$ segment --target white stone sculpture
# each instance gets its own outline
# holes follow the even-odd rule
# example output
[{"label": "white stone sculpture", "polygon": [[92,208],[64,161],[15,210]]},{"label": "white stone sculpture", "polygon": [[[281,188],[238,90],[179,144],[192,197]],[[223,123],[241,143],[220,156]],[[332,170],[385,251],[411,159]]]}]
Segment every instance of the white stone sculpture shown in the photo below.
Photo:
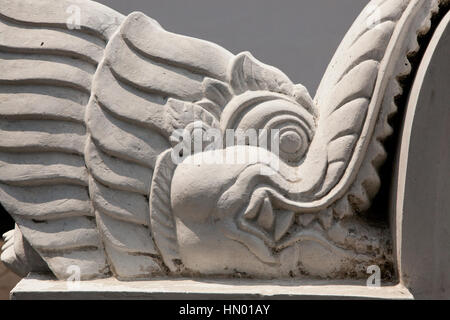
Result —
[{"label": "white stone sculpture", "polygon": [[[235,55],[215,44],[166,31],[154,20],[141,13],[133,13],[126,17],[97,3],[85,0],[0,0],[0,201],[18,224],[16,230],[7,234],[2,260],[19,273],[49,269],[59,279],[69,278],[72,266],[80,267],[82,280],[112,276],[120,279],[149,279],[156,276],[247,276],[251,278],[315,277],[345,279],[365,277],[368,265],[379,265],[387,278],[392,271],[393,257],[390,231],[386,225],[374,226],[365,215],[380,187],[379,168],[386,158],[383,141],[394,132],[387,120],[398,110],[394,99],[403,93],[399,80],[412,72],[408,57],[419,50],[417,38],[430,30],[432,16],[438,12],[439,0],[373,0],[354,23],[332,59],[314,99],[303,86],[292,83],[284,73],[259,61],[248,52]],[[249,138],[228,146],[225,138],[229,129],[258,130],[258,143],[265,140],[267,132],[278,128],[280,137],[267,145],[249,145]],[[198,131],[220,133],[190,156],[186,152],[193,142],[178,139],[180,130],[196,135]],[[68,22],[67,8],[74,5],[80,10],[79,23]],[[238,163],[229,160],[239,153],[260,156],[257,160]]]}]

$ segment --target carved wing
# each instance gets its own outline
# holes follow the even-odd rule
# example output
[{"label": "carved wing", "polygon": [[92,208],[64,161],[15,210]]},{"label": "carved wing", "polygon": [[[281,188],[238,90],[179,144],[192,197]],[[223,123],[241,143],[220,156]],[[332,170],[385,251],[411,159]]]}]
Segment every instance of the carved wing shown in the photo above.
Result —
[{"label": "carved wing", "polygon": [[[52,271],[59,277],[67,276],[67,267],[72,264],[80,266],[84,279],[108,273],[108,267],[96,227],[88,192],[88,174],[84,160],[84,150],[87,138],[84,120],[86,106],[89,100],[92,82],[97,65],[101,62],[106,44],[123,18],[120,14],[101,5],[88,1],[77,1],[75,9],[84,11],[79,16],[79,29],[70,30],[67,25],[70,15],[68,9],[75,3],[71,1],[17,1],[1,0],[0,5],[0,112],[1,116],[0,145],[0,201],[16,220],[24,236],[46,261]],[[2,260],[8,260],[8,251],[2,254]]]},{"label": "carved wing", "polygon": [[[92,83],[97,66],[103,59],[105,46],[124,17],[108,8],[90,1],[23,1],[1,0],[0,8],[0,201],[17,222],[24,236],[32,246],[44,259],[54,274],[61,278],[67,277],[70,264],[80,266],[84,279],[108,274],[109,270],[102,244],[99,238],[88,192],[89,176],[84,159],[84,150],[88,136],[84,120],[86,107],[90,98]],[[74,29],[70,30],[68,25],[71,14],[76,14],[78,9],[80,14],[74,17]],[[14,252],[5,250],[1,259],[7,261]]]},{"label": "carved wing", "polygon": [[[174,130],[186,128],[189,124],[197,120],[214,127],[219,126],[216,118],[205,109],[194,102],[203,100],[203,82],[207,76],[223,80],[231,53],[211,43],[174,34],[167,32],[155,21],[140,13],[135,13],[128,16],[107,47],[104,61],[100,65],[94,80],[93,95],[88,107],[87,120],[89,139],[86,151],[86,160],[91,173],[90,189],[99,229],[104,240],[105,248],[115,274],[121,278],[147,277],[152,273],[162,273],[167,266],[173,271],[178,270],[173,261],[178,259],[175,228],[170,210],[170,186],[172,177],[170,168],[174,167],[170,154],[164,151],[171,149],[170,138]],[[151,200],[151,216],[149,205],[149,196]],[[162,255],[165,265],[159,260]],[[152,235],[157,245],[153,244]]]},{"label": "carved wing", "polygon": [[410,74],[411,66],[408,57],[419,50],[418,36],[427,33],[431,25],[431,16],[438,11],[438,1],[380,0],[370,2],[351,28],[342,42],[331,62],[318,89],[315,100],[320,110],[320,118],[318,130],[326,130],[325,136],[327,164],[321,170],[326,173],[315,194],[324,207],[337,199],[342,198],[334,207],[335,214],[340,217],[367,210],[370,205],[370,201],[378,191],[380,184],[377,170],[384,161],[386,156],[382,143],[393,131],[387,120],[397,111],[395,98],[401,95],[403,91],[399,81]]},{"label": "carved wing", "polygon": [[[170,137],[174,130],[185,128],[196,120],[217,128],[219,122],[202,104],[205,81],[224,80],[229,62],[233,55],[217,45],[167,32],[155,21],[139,13],[132,14],[126,18],[114,11],[91,1],[14,1],[2,0],[0,8],[0,125],[0,201],[14,218],[24,236],[58,278],[66,278],[73,272],[72,265],[80,267],[82,279],[113,275],[121,279],[142,278],[176,269],[177,258],[176,237],[171,214],[169,196],[172,162],[166,151],[171,148]],[[8,245],[1,258],[13,267],[11,260],[17,258],[12,245]],[[68,19],[79,10],[80,28],[69,29]],[[150,196],[153,204],[151,218],[149,205]],[[151,231],[151,219],[156,230]],[[162,262],[160,250],[166,263]]]}]

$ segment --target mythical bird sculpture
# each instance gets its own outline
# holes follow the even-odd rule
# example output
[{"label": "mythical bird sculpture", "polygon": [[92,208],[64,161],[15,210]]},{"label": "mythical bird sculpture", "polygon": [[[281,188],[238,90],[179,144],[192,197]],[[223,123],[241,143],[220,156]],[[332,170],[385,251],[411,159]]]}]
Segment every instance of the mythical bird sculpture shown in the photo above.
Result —
[{"label": "mythical bird sculpture", "polygon": [[[419,50],[417,36],[428,32],[432,16],[438,11],[438,0],[373,0],[356,20],[332,59],[314,99],[302,85],[296,85],[280,70],[262,63],[247,52],[235,55],[215,44],[166,31],[154,20],[141,13],[133,13],[126,17],[102,5],[86,0],[0,0],[0,201],[17,223],[16,229],[6,234],[2,261],[19,273],[49,269],[59,279],[68,278],[72,266],[80,267],[82,279],[113,276],[119,279],[145,279],[163,275],[245,275],[256,278],[308,277],[351,278],[365,275],[366,267],[373,264],[384,265],[392,262],[389,228],[372,226],[363,216],[380,187],[378,169],[387,156],[382,143],[393,131],[387,120],[396,112],[395,98],[403,92],[398,80],[412,72],[407,56]],[[248,145],[248,138],[232,146],[225,144],[227,129],[247,131],[252,128],[263,134],[276,129],[279,134],[276,145]],[[175,133],[184,132],[193,133],[198,130],[219,132],[219,147],[211,149],[204,146],[191,154],[181,153],[179,147],[192,144]],[[260,155],[256,161],[227,162],[227,158],[241,152]],[[68,8],[74,5],[81,10],[79,26],[67,24]]]}]

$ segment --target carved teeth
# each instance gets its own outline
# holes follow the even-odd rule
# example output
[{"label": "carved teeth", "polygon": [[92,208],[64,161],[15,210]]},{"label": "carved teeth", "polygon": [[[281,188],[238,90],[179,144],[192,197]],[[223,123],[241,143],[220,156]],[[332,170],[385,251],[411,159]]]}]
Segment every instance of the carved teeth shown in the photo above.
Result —
[{"label": "carved teeth", "polygon": [[314,214],[300,214],[297,219],[298,224],[304,227],[308,226],[316,217]]},{"label": "carved teeth", "polygon": [[274,211],[271,203],[270,198],[265,195],[264,194],[264,198],[260,197],[254,196],[250,202],[249,206],[244,214],[244,218],[247,220],[252,220],[256,218],[256,222],[257,226],[262,228],[266,231],[273,233],[273,240],[278,241],[283,237],[294,222],[295,216],[293,212],[289,211],[278,210]]},{"label": "carved teeth", "polygon": [[248,220],[251,220],[257,217],[261,204],[261,199],[263,199],[256,194],[254,194],[251,199],[247,208],[244,214],[244,218]]},{"label": "carved teeth", "polygon": [[259,225],[268,231],[271,230],[274,224],[275,220],[273,209],[270,200],[267,198],[265,198],[263,203],[262,204],[259,216],[257,221]]},{"label": "carved teeth", "polygon": [[294,221],[294,213],[289,211],[277,211],[276,215],[277,215],[275,227],[274,236],[275,241],[279,241],[286,233],[289,229]]},{"label": "carved teeth", "polygon": [[323,228],[327,229],[331,228],[331,227],[333,220],[333,210],[330,208],[327,209],[319,213],[318,216],[320,222],[323,227]]}]

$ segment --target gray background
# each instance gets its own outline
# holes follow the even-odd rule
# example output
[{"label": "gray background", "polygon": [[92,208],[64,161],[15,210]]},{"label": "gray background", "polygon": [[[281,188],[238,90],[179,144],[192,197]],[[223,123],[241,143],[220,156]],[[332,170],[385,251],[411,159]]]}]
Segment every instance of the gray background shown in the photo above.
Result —
[{"label": "gray background", "polygon": [[283,71],[296,83],[301,83],[307,87],[312,95],[314,95],[323,74],[337,47],[350,26],[369,0],[96,0],[124,14],[136,11],[140,11],[157,20],[166,30],[203,39],[217,43],[236,54],[243,51],[249,51],[262,62],[277,67]]}]

